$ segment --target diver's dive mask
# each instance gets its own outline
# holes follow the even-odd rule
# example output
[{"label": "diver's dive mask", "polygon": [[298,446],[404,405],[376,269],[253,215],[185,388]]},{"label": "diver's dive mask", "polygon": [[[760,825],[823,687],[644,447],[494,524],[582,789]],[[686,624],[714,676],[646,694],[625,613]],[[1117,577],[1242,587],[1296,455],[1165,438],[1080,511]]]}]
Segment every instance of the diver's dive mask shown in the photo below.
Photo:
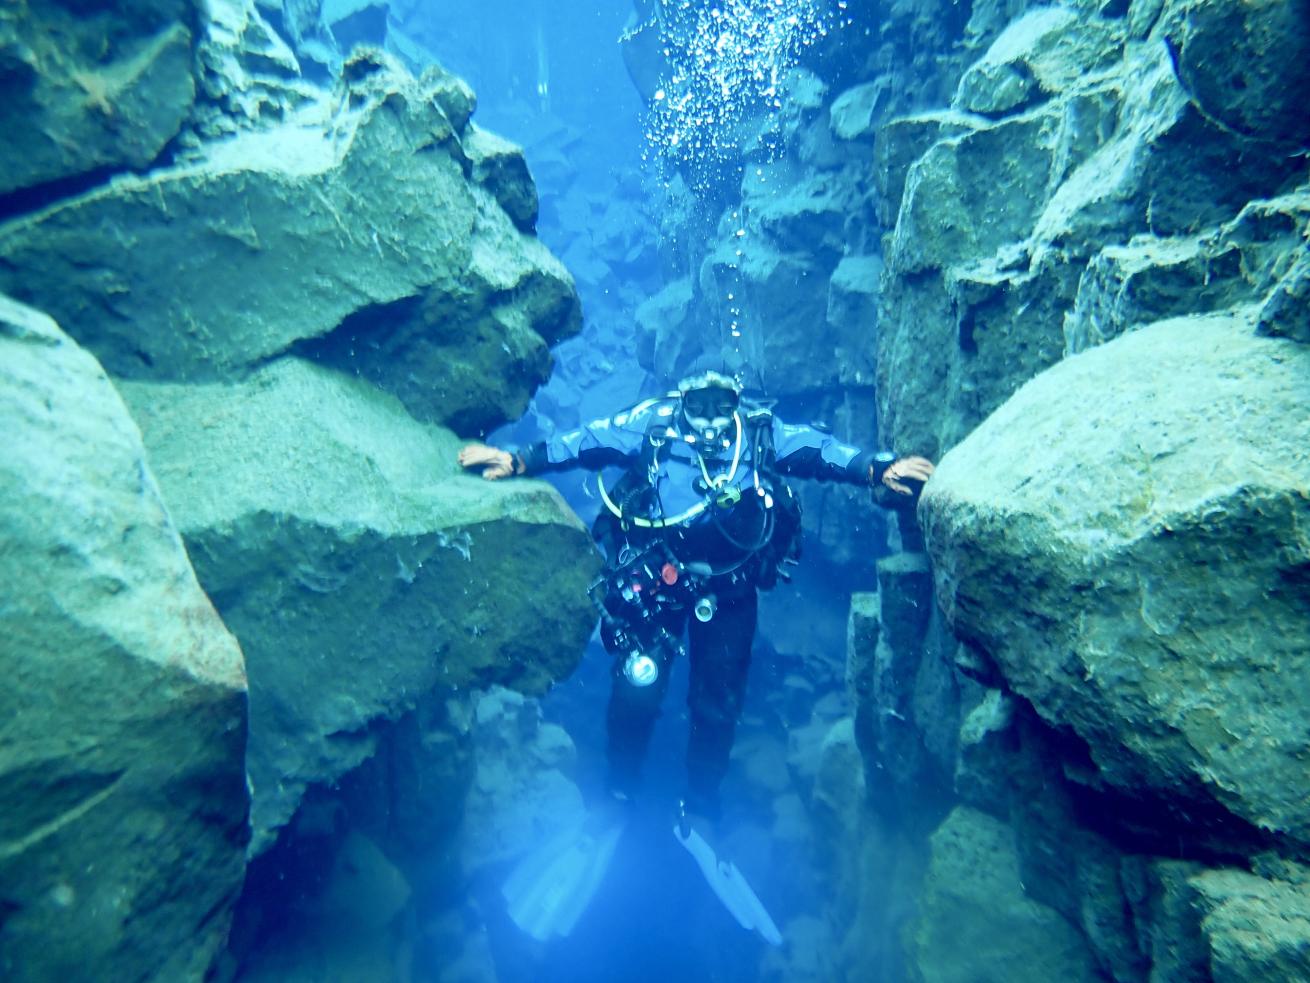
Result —
[{"label": "diver's dive mask", "polygon": [[704,444],[712,448],[721,447],[724,438],[731,438],[733,431],[733,417],[740,401],[735,390],[716,386],[685,391],[681,397],[683,420],[688,431]]}]

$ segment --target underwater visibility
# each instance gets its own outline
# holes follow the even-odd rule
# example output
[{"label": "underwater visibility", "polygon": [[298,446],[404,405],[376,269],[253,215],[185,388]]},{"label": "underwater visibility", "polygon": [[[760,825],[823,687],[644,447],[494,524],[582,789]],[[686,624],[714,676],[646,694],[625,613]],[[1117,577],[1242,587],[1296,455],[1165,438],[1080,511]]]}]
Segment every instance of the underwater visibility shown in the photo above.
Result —
[{"label": "underwater visibility", "polygon": [[7,983],[1310,983],[1310,0],[88,0],[6,0],[0,8],[0,964]]}]

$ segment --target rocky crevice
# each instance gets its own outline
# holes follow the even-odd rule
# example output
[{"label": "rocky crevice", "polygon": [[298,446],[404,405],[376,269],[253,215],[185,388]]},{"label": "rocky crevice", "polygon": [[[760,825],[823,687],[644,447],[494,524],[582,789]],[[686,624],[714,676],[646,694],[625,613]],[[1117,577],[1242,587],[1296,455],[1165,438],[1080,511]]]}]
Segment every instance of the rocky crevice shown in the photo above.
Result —
[{"label": "rocky crevice", "polygon": [[[454,457],[462,439],[517,416],[550,369],[549,346],[579,330],[580,314],[571,276],[533,235],[538,199],[520,149],[473,125],[474,93],[436,66],[417,78],[379,49],[360,49],[325,86],[302,76],[298,56],[251,2],[219,0],[90,12],[39,2],[0,15],[0,80],[10,111],[43,113],[5,148],[31,168],[5,167],[8,210],[0,222],[0,289],[56,316],[70,338],[43,315],[6,299],[0,337],[13,351],[0,380],[13,447],[3,527],[7,583],[30,583],[30,597],[0,606],[0,664],[24,683],[11,694],[0,782],[28,806],[7,816],[0,849],[0,976],[20,980],[259,978],[299,943],[284,933],[271,957],[263,945],[279,925],[342,926],[341,965],[388,964],[435,938],[423,920],[470,917],[460,901],[472,876],[502,854],[460,832],[466,806],[487,832],[508,821],[544,764],[554,770],[535,816],[548,818],[561,796],[576,805],[567,737],[539,724],[536,751],[526,743],[537,706],[500,685],[538,694],[573,667],[593,624],[585,588],[597,561],[587,533],[548,486],[525,482],[493,486],[461,473]],[[256,892],[295,857],[321,860],[287,923],[240,890],[248,862]],[[449,877],[449,893],[414,892],[435,871]],[[45,167],[47,141],[72,150]],[[507,776],[497,794],[478,769]]]},{"label": "rocky crevice", "polygon": [[[1181,71],[1172,37],[1200,38],[1229,16],[1168,3],[1154,13],[1132,3],[1120,21],[1070,7],[1033,10],[1019,17],[961,77],[954,107],[986,118],[886,121],[883,156],[910,164],[883,187],[890,230],[878,345],[880,426],[889,441],[942,456],[921,507],[943,626],[928,629],[917,671],[888,697],[874,687],[858,698],[872,721],[914,710],[905,728],[919,754],[936,744],[954,764],[950,790],[959,804],[926,843],[929,869],[915,887],[908,977],[1015,979],[1016,951],[955,944],[953,932],[966,930],[958,881],[999,875],[998,856],[1017,859],[1023,896],[1049,910],[1009,908],[996,932],[1026,946],[1033,978],[1260,980],[1304,975],[1305,938],[1297,920],[1260,922],[1258,945],[1231,935],[1234,907],[1217,914],[1211,885],[1241,882],[1255,910],[1279,896],[1295,911],[1303,882],[1304,752],[1295,720],[1305,715],[1302,659],[1305,595],[1299,585],[1307,499],[1304,347],[1258,341],[1261,311],[1285,320],[1271,334],[1298,338],[1303,316],[1289,315],[1307,235],[1304,162],[1277,150],[1288,115],[1257,129],[1218,124],[1196,77]],[[920,766],[890,784],[911,814],[936,815],[942,796],[919,788],[941,772]],[[1211,78],[1236,70],[1256,79],[1283,55],[1209,49]],[[927,677],[944,658],[954,664],[959,689],[922,701]],[[868,730],[864,768],[882,772],[891,759],[880,727]],[[965,873],[976,838],[999,835],[998,847],[976,873]],[[1268,22],[1244,35],[1255,40],[1283,14],[1271,7]],[[1029,542],[1021,557],[1003,543]]]},{"label": "rocky crevice", "polygon": [[[903,554],[879,563],[877,591],[852,603],[846,676],[855,714],[833,729],[808,805],[832,843],[831,935],[846,942],[833,978],[869,980],[1269,980],[1307,977],[1304,899],[1304,714],[1306,466],[1307,328],[1305,113],[1292,105],[1307,84],[1304,5],[1144,0],[1126,4],[972,5],[965,20],[931,19],[932,5],[876,5],[866,15],[887,32],[850,35],[798,85],[781,131],[782,160],[742,153],[743,184],[701,246],[682,244],[672,286],[644,312],[651,364],[666,372],[725,342],[729,313],[713,299],[732,288],[759,305],[766,336],[745,358],[772,366],[806,345],[836,301],[831,263],[878,269],[856,315],[838,320],[845,366],[872,363],[881,444],[942,461],[919,512],[928,536],[901,515]],[[816,378],[813,365],[784,374],[834,398],[852,379]],[[852,219],[817,223],[827,200]],[[782,267],[790,292],[783,304],[770,277]],[[721,333],[686,333],[676,325],[719,324]]]}]

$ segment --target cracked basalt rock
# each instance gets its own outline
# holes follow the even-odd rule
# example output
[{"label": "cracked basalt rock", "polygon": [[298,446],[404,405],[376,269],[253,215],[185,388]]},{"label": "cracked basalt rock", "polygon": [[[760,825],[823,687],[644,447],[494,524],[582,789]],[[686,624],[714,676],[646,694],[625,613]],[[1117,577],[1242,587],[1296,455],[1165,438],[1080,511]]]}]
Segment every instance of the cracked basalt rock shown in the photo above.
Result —
[{"label": "cracked basalt rock", "polygon": [[[1297,338],[1296,321],[1306,322],[1308,309],[1298,278],[1305,279],[1308,259],[1304,243],[1310,235],[1310,189],[1302,188],[1282,196],[1250,202],[1232,221],[1194,236],[1163,238],[1147,235],[1136,236],[1126,244],[1107,246],[1091,259],[1081,277],[1072,309],[1063,316],[1067,351],[1075,353],[1162,317],[1226,310],[1264,300],[1261,331]],[[1285,322],[1287,327],[1280,330],[1269,326]]]},{"label": "cracked basalt rock", "polygon": [[111,7],[30,0],[0,8],[0,127],[7,135],[0,147],[0,195],[103,170],[139,169],[149,165],[181,130],[195,100],[195,36],[203,5],[196,0],[149,0]]},{"label": "cracked basalt rock", "polygon": [[[1145,289],[1141,309],[1124,313],[1143,322],[1212,306],[1238,293],[1224,263],[1226,226],[1254,199],[1273,198],[1298,172],[1297,161],[1224,130],[1199,110],[1180,81],[1163,38],[1125,46],[1118,28],[1070,11],[1032,10],[1001,38],[961,85],[959,108],[990,108],[999,118],[956,112],[953,124],[933,115],[889,122],[880,130],[880,157],[898,162],[880,186],[878,213],[896,217],[889,237],[878,343],[879,416],[885,445],[936,457],[961,439],[1022,384],[1066,354],[1061,323],[1077,303],[1082,282],[1093,285],[1134,242],[1195,239],[1216,242],[1216,248],[1192,265],[1199,280],[1188,310],[1179,311],[1161,269],[1158,310]],[[985,88],[1005,81],[989,68],[1023,65],[1032,86],[1021,98]],[[1113,336],[1114,328],[1072,327],[1071,335]],[[1225,282],[1210,285],[1211,272]]]},{"label": "cracked basalt rock", "polygon": [[1259,329],[1262,334],[1285,337],[1310,345],[1310,251],[1303,250],[1296,254],[1291,266],[1268,296],[1260,312]]},{"label": "cracked basalt rock", "polygon": [[1209,966],[1215,983],[1246,983],[1310,978],[1310,869],[1293,864],[1282,864],[1277,872],[1287,877],[1263,876],[1237,869],[1210,870],[1191,877],[1189,883],[1196,893],[1201,917],[1201,934],[1209,951]]},{"label": "cracked basalt rock", "polygon": [[[472,95],[436,68],[417,80],[377,51],[363,51],[345,65],[342,85],[272,125],[249,128],[199,146],[175,166],[117,180],[0,226],[0,285],[75,325],[78,338],[118,377],[174,381],[235,379],[293,348],[367,378],[398,396],[414,415],[473,434],[519,416],[551,367],[548,346],[577,331],[581,315],[570,275],[537,239],[514,226],[529,216],[523,175],[509,165],[515,155],[502,146],[493,154],[468,122]],[[516,216],[507,215],[498,198],[512,202]]]},{"label": "cracked basalt rock", "polygon": [[1122,29],[1115,21],[1088,17],[1070,8],[1054,6],[1033,9],[1010,23],[981,58],[970,67],[961,78],[953,104],[955,109],[992,116],[1011,113],[1070,88],[1075,82],[1084,82],[1089,74],[1107,71],[1121,54],[1123,38]]},{"label": "cracked basalt rock", "polygon": [[1160,797],[1199,816],[1180,835],[1198,838],[1225,836],[1228,849],[1249,849],[1271,835],[1304,849],[1310,845],[1308,698],[1310,691],[1310,537],[1310,420],[1305,411],[1310,353],[1293,341],[1256,336],[1254,312],[1177,318],[1147,326],[1053,367],[1027,385],[943,459],[919,506],[937,577],[937,596],[955,632],[995,660],[1009,686],[1053,725],[1071,729],[1086,743],[1099,780],[1131,799]]},{"label": "cracked basalt rock", "polygon": [[1030,896],[1024,886],[1013,828],[994,817],[969,807],[957,807],[931,836],[930,859],[917,916],[910,928],[909,953],[918,978],[949,983],[1044,983],[1055,979],[1091,983],[1103,979],[1083,935],[1057,911]]},{"label": "cracked basalt rock", "polygon": [[245,782],[246,688],[241,652],[200,587],[146,460],[139,431],[102,368],[45,315],[0,297],[0,424],[6,436],[0,463],[0,644],[0,862],[0,976],[15,983],[128,979],[166,983],[201,980],[225,937],[243,875],[249,801]]},{"label": "cracked basalt rock", "polygon": [[301,360],[283,358],[242,384],[124,383],[122,388],[142,427],[153,465],[203,584],[246,652],[251,694],[250,774],[254,791],[253,822],[258,852],[290,817],[308,784],[330,782],[374,754],[377,727],[404,715],[431,689],[502,685],[539,693],[574,667],[595,619],[586,591],[598,561],[586,532],[550,486],[528,481],[490,483],[459,472],[455,434],[413,421],[398,402],[366,383]]},{"label": "cracked basalt rock", "polygon": [[1248,869],[1229,866],[1210,868],[1193,861],[1157,860],[1144,864],[1135,858],[1124,865],[1125,878],[1133,887],[1133,907],[1138,918],[1155,926],[1149,938],[1152,978],[1189,983],[1263,983],[1310,978],[1310,871],[1303,865],[1262,856]]}]

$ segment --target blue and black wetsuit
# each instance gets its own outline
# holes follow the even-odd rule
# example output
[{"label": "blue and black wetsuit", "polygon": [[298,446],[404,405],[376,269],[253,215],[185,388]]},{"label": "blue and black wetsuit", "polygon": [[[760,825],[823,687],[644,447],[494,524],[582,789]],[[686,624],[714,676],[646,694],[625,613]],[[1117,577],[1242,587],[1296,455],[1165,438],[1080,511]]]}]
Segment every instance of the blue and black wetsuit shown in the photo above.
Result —
[{"label": "blue and black wetsuit", "polygon": [[[646,401],[635,408],[560,434],[523,452],[525,473],[536,474],[579,467],[595,471],[618,465],[628,473],[610,498],[621,502],[624,545],[639,545],[659,536],[682,563],[708,563],[713,572],[705,585],[717,599],[717,610],[707,623],[688,617],[687,607],[672,607],[661,613],[674,637],[688,633],[690,663],[687,808],[713,817],[718,812],[718,787],[725,773],[744,694],[756,624],[758,588],[771,585],[776,554],[769,556],[769,534],[782,496],[791,494],[781,483],[782,476],[868,485],[871,468],[878,479],[874,456],[812,427],[788,424],[769,414],[739,410],[732,426],[710,446],[684,431],[676,397]],[[662,662],[656,683],[641,688],[630,683],[617,663],[607,719],[610,780],[613,790],[632,794],[667,683],[672,652],[664,648],[650,654]]]}]

